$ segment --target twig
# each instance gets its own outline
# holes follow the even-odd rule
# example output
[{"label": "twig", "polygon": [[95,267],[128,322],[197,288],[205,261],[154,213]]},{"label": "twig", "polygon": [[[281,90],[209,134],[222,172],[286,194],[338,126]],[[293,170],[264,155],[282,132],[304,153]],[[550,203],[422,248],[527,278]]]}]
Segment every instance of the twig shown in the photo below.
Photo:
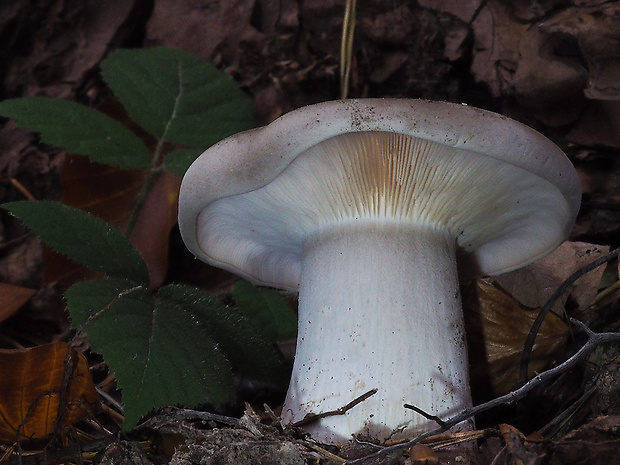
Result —
[{"label": "twig", "polygon": [[440,425],[440,426],[445,428],[446,426],[445,422],[441,419],[435,415],[431,415],[419,408],[413,405],[409,404],[404,404],[404,408],[413,410],[427,419],[435,422]]},{"label": "twig", "polygon": [[542,435],[553,438],[559,433],[576,413],[580,411],[585,405],[589,403],[595,394],[597,389],[596,385],[592,384],[577,400],[572,403],[563,411],[537,431]]},{"label": "twig", "polygon": [[589,272],[606,263],[617,258],[619,249],[616,249],[579,269],[566,279],[562,284],[552,295],[547,301],[537,316],[529,332],[525,342],[520,364],[520,369],[519,384],[522,385],[527,381],[527,375],[529,362],[536,337],[545,318],[557,300],[561,298],[562,296],[574,282]]},{"label": "twig", "polygon": [[100,387],[96,386],[96,390],[99,395],[107,402],[112,405],[121,416],[124,414],[124,406],[113,397],[102,389]]},{"label": "twig", "polygon": [[19,236],[8,241],[4,242],[0,244],[0,251],[4,250],[2,249],[7,249],[19,244],[29,239],[30,238],[35,236],[34,232],[32,231],[27,231],[27,232]]},{"label": "twig", "polygon": [[283,430],[280,420],[267,403],[263,403],[263,407],[265,412],[270,419],[272,423],[271,424],[276,426],[280,432],[281,431]]},{"label": "twig", "polygon": [[405,443],[387,447],[379,451],[358,459],[346,462],[349,465],[353,465],[377,458],[385,454],[410,447],[431,436],[444,432],[448,429],[478,414],[501,405],[510,404],[522,398],[535,388],[576,365],[584,359],[601,344],[614,341],[620,342],[620,332],[608,333],[595,333],[578,320],[570,319],[571,323],[577,326],[586,333],[588,340],[574,355],[559,365],[537,375],[518,389],[487,402],[466,410],[443,422],[443,426],[424,433]]},{"label": "twig", "polygon": [[11,184],[25,197],[29,200],[31,201],[35,201],[37,200],[33,194],[20,182],[16,179],[12,177],[10,179]]},{"label": "twig", "polygon": [[336,463],[345,464],[347,460],[330,452],[309,441],[303,441],[304,446],[315,451],[316,452],[327,459]]},{"label": "twig", "polygon": [[375,388],[363,394],[355,399],[344,406],[338,409],[331,411],[323,412],[318,414],[310,413],[306,415],[303,419],[293,424],[292,426],[295,427],[301,426],[318,420],[326,417],[340,415],[344,415],[346,412],[378,392],[378,389]]}]

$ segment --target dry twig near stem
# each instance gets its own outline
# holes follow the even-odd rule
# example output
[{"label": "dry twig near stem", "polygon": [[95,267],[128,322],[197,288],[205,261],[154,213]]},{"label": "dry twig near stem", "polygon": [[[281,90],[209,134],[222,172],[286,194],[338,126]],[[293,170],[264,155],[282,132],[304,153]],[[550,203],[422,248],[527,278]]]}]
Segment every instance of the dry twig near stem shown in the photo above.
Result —
[{"label": "dry twig near stem", "polygon": [[326,417],[338,415],[343,415],[349,410],[367,399],[378,392],[377,388],[370,390],[355,399],[344,406],[335,410],[324,412],[317,414],[310,414],[306,415],[303,419],[293,424],[292,426],[297,427],[313,422]]},{"label": "dry twig near stem", "polygon": [[561,285],[551,296],[544,305],[534,322],[525,342],[520,365],[519,385],[524,385],[527,380],[528,367],[532,351],[536,337],[545,318],[555,303],[569,288],[573,284],[580,278],[589,272],[606,263],[618,258],[619,249],[616,249],[581,268],[575,272],[568,278]]},{"label": "dry twig near stem", "polygon": [[570,319],[571,323],[586,333],[588,338],[585,344],[571,357],[559,365],[537,375],[518,389],[509,393],[464,411],[449,419],[444,421],[440,427],[422,434],[408,442],[383,448],[379,451],[361,458],[346,462],[349,465],[360,464],[372,459],[378,458],[386,454],[411,447],[429,437],[441,433],[454,426],[478,414],[501,405],[510,404],[524,397],[536,387],[545,383],[576,365],[583,360],[601,344],[609,342],[620,342],[620,332],[595,333],[578,320]]}]

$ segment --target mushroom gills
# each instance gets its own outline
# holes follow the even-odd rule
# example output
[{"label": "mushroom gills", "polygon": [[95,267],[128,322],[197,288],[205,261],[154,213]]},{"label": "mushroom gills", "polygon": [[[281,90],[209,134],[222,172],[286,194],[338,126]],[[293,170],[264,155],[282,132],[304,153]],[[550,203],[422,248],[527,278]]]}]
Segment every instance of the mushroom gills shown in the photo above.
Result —
[{"label": "mushroom gills", "polygon": [[[197,235],[200,247],[213,262],[250,280],[264,285],[293,290],[299,286],[301,256],[306,238],[337,225],[369,220],[384,223],[404,223],[445,229],[456,238],[458,247],[472,254],[485,274],[498,274],[524,265],[523,255],[532,261],[553,248],[571,214],[562,193],[548,181],[521,168],[488,156],[416,137],[395,133],[370,131],[336,136],[319,143],[297,156],[279,176],[260,189],[219,199],[204,208],[197,219]],[[537,251],[532,252],[531,236],[538,238]],[[559,217],[558,221],[550,222],[549,217]]]}]

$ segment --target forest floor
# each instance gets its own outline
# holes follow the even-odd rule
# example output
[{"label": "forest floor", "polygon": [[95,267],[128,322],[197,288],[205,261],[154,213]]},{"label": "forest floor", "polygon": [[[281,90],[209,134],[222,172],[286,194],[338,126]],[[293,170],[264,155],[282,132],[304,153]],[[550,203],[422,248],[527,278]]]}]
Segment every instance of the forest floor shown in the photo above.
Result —
[{"label": "forest floor", "polygon": [[[375,0],[358,3],[348,97],[405,97],[465,103],[504,114],[538,130],[562,148],[576,167],[583,189],[582,207],[569,240],[547,257],[523,269],[495,278],[465,283],[462,290],[472,362],[472,389],[477,405],[517,390],[522,346],[540,309],[572,274],[620,246],[620,1],[500,1]],[[380,451],[385,447],[359,443],[346,449],[316,444],[297,430],[282,430],[267,404],[276,411],[284,398],[282,390],[248,383],[233,404],[210,413],[169,407],[153,415],[131,433],[122,433],[121,397],[102,357],[91,351],[87,338],[78,335],[72,342],[85,355],[100,393],[101,409],[90,418],[56,430],[49,437],[32,441],[0,440],[0,463],[83,463],[272,464],[351,463],[400,464],[620,464],[620,344],[607,343],[516,402],[504,403],[476,416],[477,430],[469,437],[446,433],[430,437],[417,445]],[[21,0],[0,4],[0,100],[36,95],[67,99],[98,108],[123,119],[99,73],[99,64],[113,49],[164,46],[187,51],[225,70],[253,100],[258,124],[266,124],[297,107],[340,97],[340,48],[345,0],[237,0],[224,2],[184,0],[110,0],[102,3],[67,0],[32,2]],[[49,252],[23,225],[2,210],[0,228],[0,354],[67,340],[71,327],[62,296],[68,285],[91,275]],[[111,208],[109,200],[118,194],[135,195],[136,175],[93,168],[80,157],[40,143],[37,136],[6,121],[0,130],[0,203],[28,199],[49,199],[100,206],[106,215],[124,215],[121,204]],[[553,314],[542,327],[531,360],[531,375],[566,361],[586,343],[583,332],[567,323],[570,316],[599,333],[620,332],[617,258],[611,258],[570,285],[554,303]],[[237,278],[195,261],[185,249],[168,208],[156,243],[156,283],[184,283],[226,296]],[[180,179],[170,176],[159,186],[161,199],[176,195]],[[49,370],[38,358],[11,367],[31,374]],[[280,344],[284,361],[291,363],[291,340]],[[12,408],[0,400],[0,420]],[[9,362],[0,361],[0,387]],[[135,240],[153,244],[152,235]]]}]

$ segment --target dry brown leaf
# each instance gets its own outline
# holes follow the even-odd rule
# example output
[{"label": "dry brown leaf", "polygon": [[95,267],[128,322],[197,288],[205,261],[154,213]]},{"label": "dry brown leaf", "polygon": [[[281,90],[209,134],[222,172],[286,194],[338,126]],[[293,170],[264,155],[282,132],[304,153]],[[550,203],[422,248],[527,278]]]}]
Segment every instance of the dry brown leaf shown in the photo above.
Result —
[{"label": "dry brown leaf", "polygon": [[[581,116],[579,121],[566,136],[568,141],[577,144],[592,147],[605,147],[620,148],[620,102],[617,100],[592,100],[587,106]],[[605,169],[600,175],[600,179],[595,182],[593,186],[584,186],[584,193],[590,194],[593,189],[598,190],[605,190],[605,185],[613,181],[613,176],[610,176],[609,170]],[[609,197],[618,197],[618,190],[608,189]],[[606,201],[611,202],[617,202],[618,198],[607,198]],[[587,174],[595,167],[588,167]]]},{"label": "dry brown leaf", "polygon": [[412,465],[428,465],[439,464],[439,458],[435,452],[429,447],[423,444],[419,444],[419,443],[409,448],[408,452],[409,458],[409,463]]},{"label": "dry brown leaf", "polygon": [[576,120],[585,103],[581,96],[584,88],[587,84],[587,77],[585,69],[577,60],[569,60],[556,55],[558,48],[562,47],[561,40],[534,25],[524,30],[516,49],[519,58],[513,74],[508,78],[508,83],[517,98],[518,103],[534,114],[537,119],[550,126],[558,126],[567,124]]},{"label": "dry brown leaf", "polygon": [[[122,231],[126,228],[130,216],[134,208],[145,177],[145,172],[123,170],[90,162],[86,157],[69,156],[62,176],[64,191],[62,202],[68,205],[85,210],[107,221]],[[177,199],[180,179],[169,173],[162,173],[154,184],[130,237],[132,242],[146,262],[149,269],[152,287],[157,287],[166,276],[168,265],[168,240],[171,229],[176,224]],[[100,276],[51,251],[46,250],[45,257],[45,282],[60,282],[65,286],[80,280]]]},{"label": "dry brown leaf", "polygon": [[[465,313],[469,328],[478,328],[479,333],[469,334],[468,340],[474,349],[486,355],[486,366],[475,367],[472,371],[472,378],[475,382],[483,377],[489,381],[495,394],[499,395],[509,392],[517,387],[520,360],[526,338],[539,311],[525,308],[510,296],[486,280],[478,280],[475,284],[475,293],[477,297],[477,305],[468,305]],[[568,326],[557,316],[551,312],[545,319],[535,340],[529,367],[529,375],[543,370],[562,352],[568,333]]]},{"label": "dry brown leaf", "polygon": [[587,62],[588,81],[583,93],[588,99],[603,100],[618,100],[620,96],[620,24],[618,20],[620,9],[618,2],[602,2],[598,4],[583,4],[559,10],[551,18],[547,18],[541,25],[541,29],[547,34],[574,40],[578,44],[580,55],[579,59]]},{"label": "dry brown leaf", "polygon": [[[114,167],[93,163],[87,157],[71,155],[67,155],[61,174],[63,189],[62,203],[87,211],[99,217],[120,228],[126,223],[145,177],[145,173],[140,171],[122,170]],[[101,275],[45,247],[44,252],[44,279],[46,283],[60,283],[64,288],[78,281],[100,277]]]},{"label": "dry brown leaf", "polygon": [[454,17],[459,19],[462,23],[455,22],[453,26],[446,28],[446,35],[444,41],[444,54],[447,59],[451,61],[455,61],[462,58],[466,51],[464,46],[470,34],[470,24],[480,7],[481,0],[465,0],[458,2],[451,0],[418,0],[418,4],[423,8],[449,14]]},{"label": "dry brown leaf", "polygon": [[510,7],[491,0],[479,12],[472,24],[475,40],[474,53],[471,68],[472,74],[476,80],[486,83],[494,96],[502,95],[510,78],[516,69],[519,60],[518,49],[519,40],[527,30],[527,25],[512,19]]},{"label": "dry brown leaf", "polygon": [[0,350],[0,365],[3,369],[0,373],[0,442],[11,444],[18,440],[44,438],[53,432],[55,426],[63,427],[78,422],[92,413],[98,407],[98,397],[85,357],[62,341],[33,348],[16,350]]},{"label": "dry brown leaf", "polygon": [[515,465],[532,465],[541,462],[545,454],[545,449],[544,444],[538,444],[538,441],[529,441],[521,432],[511,425],[505,424],[499,424],[500,432],[505,443],[507,452]]},{"label": "dry brown leaf", "polygon": [[[487,84],[494,96],[513,96],[532,116],[550,126],[559,126],[581,121],[572,137],[580,140],[589,139],[581,127],[594,127],[594,123],[581,113],[589,99],[617,101],[620,94],[620,55],[617,50],[620,45],[620,27],[617,19],[620,9],[617,2],[598,4],[580,4],[560,9],[550,8],[549,3],[541,9],[534,8],[530,2],[506,2],[494,0],[485,2],[472,24],[475,40],[471,70],[476,79]],[[609,134],[607,123],[593,133],[600,136]],[[594,140],[605,141],[605,137],[589,137]]]},{"label": "dry brown leaf", "polygon": [[13,95],[17,92],[24,96],[37,95],[64,98],[71,96],[87,74],[97,66],[108,50],[109,44],[122,42],[124,31],[135,7],[136,0],[111,0],[104,2],[67,2],[63,0],[53,0],[48,2],[31,4],[20,2],[4,2],[3,7],[12,4],[11,13],[3,9],[2,14],[14,15],[15,22],[2,32],[6,34],[5,45],[12,49],[20,49],[16,59],[8,62],[12,65],[5,71],[4,83],[8,91],[6,95]]},{"label": "dry brown leaf", "polygon": [[573,50],[565,51],[564,36],[560,37],[544,28],[554,17],[547,18],[539,23],[535,18],[528,18],[528,22],[517,16],[522,12],[509,2],[490,1],[485,4],[472,24],[475,38],[474,54],[471,70],[476,80],[486,83],[495,97],[510,95],[514,95],[519,103],[537,118],[546,124],[555,126],[567,124],[576,120],[585,102],[582,93],[587,84],[587,73],[579,60],[567,58]]},{"label": "dry brown leaf", "polygon": [[[240,43],[254,40],[262,35],[255,27],[250,27],[255,4],[255,0],[238,0],[234,2],[218,2],[208,7],[196,2],[169,0],[158,0],[155,4],[147,29],[147,44],[165,44],[169,47],[178,48],[189,52],[208,60],[219,59],[223,58],[228,63],[234,62],[240,54]],[[288,7],[283,4],[277,8],[277,13],[284,12]],[[205,29],[205,24],[211,26]]]},{"label": "dry brown leaf", "polygon": [[[115,226],[121,231],[125,230],[136,204],[147,175],[145,170],[127,170],[91,162],[86,156],[67,155],[61,174],[63,189],[62,203],[87,211]],[[131,241],[138,250],[148,266],[152,288],[159,286],[166,276],[168,267],[168,240],[170,232],[177,220],[177,204],[180,179],[167,172],[162,172],[153,185],[130,236]],[[89,278],[101,276],[47,249],[45,255],[45,282],[59,282],[65,287],[77,281]],[[121,122],[137,133],[152,150],[155,145],[155,140],[132,122],[118,102],[112,99],[106,99],[98,109]]]},{"label": "dry brown leaf", "polygon": [[466,23],[471,22],[480,6],[482,0],[466,0],[455,2],[452,0],[418,0],[418,4],[423,7],[451,14]]},{"label": "dry brown leaf", "polygon": [[181,179],[169,173],[163,172],[154,184],[141,212],[130,238],[146,262],[151,280],[151,288],[159,286],[165,278],[168,270],[169,235],[177,220],[178,193]]},{"label": "dry brown leaf", "polygon": [[[493,278],[493,282],[504,290],[520,303],[529,308],[542,307],[561,284],[577,270],[599,258],[609,251],[609,246],[596,245],[582,242],[572,242],[566,241],[553,252],[545,257],[521,269]],[[579,309],[585,308],[592,303],[597,293],[605,267],[601,266],[583,276],[570,287],[569,291],[551,310],[562,315],[564,303],[569,296],[577,305]]]},{"label": "dry brown leaf", "polygon": [[560,440],[553,442],[550,454],[552,458],[549,463],[560,463],[564,465],[615,465],[619,463],[620,438],[618,436],[618,429],[620,425],[620,416],[609,415],[593,419],[593,420],[577,429],[570,432]]},{"label": "dry brown leaf", "polygon": [[34,294],[35,290],[28,288],[13,285],[5,283],[0,283],[0,323],[19,310]]}]

